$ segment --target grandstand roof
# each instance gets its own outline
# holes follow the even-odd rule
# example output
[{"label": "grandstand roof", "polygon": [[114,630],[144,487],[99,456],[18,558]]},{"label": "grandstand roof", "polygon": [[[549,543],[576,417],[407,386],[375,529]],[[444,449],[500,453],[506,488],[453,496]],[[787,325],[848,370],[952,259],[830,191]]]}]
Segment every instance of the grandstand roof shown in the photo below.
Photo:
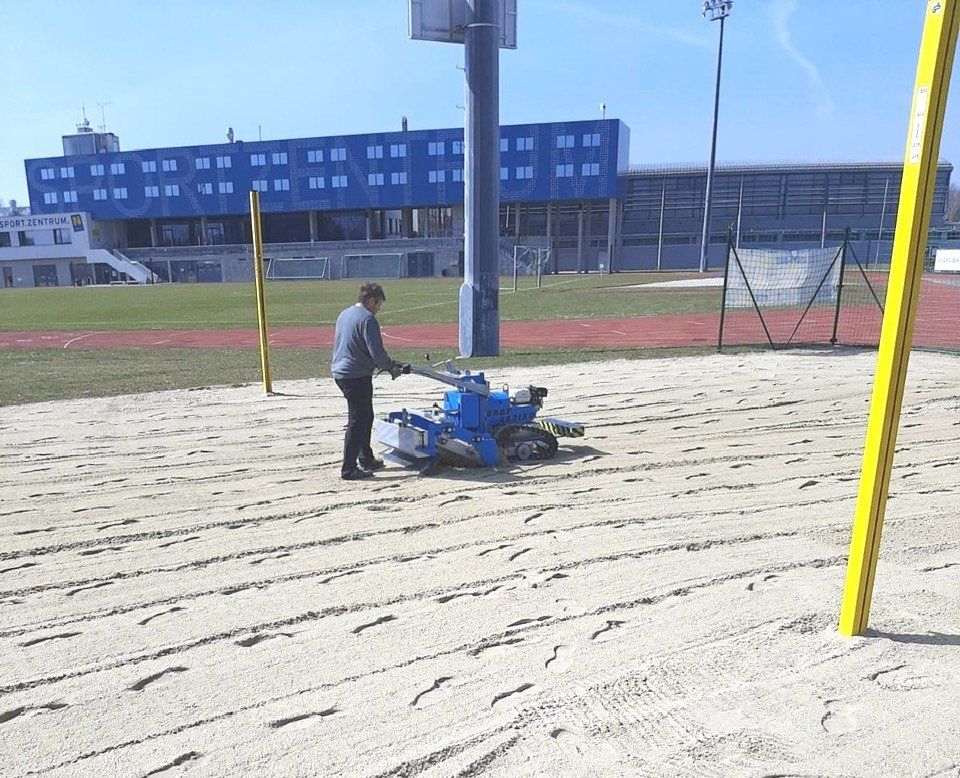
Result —
[{"label": "grandstand roof", "polygon": [[[789,162],[737,163],[721,163],[716,166],[716,172],[727,173],[815,172],[841,170],[900,170],[903,166],[903,161],[877,161],[855,162],[848,161],[830,162],[826,161],[810,162]],[[655,163],[651,164],[631,165],[626,175],[707,174],[707,165],[700,163]],[[953,170],[952,163],[941,159],[937,168]]]}]

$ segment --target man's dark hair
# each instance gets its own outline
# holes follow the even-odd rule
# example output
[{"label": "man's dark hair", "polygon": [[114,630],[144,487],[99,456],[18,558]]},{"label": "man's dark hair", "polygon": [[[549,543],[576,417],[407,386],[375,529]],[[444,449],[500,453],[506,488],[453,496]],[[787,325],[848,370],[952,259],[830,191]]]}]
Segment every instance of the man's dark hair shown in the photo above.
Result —
[{"label": "man's dark hair", "polygon": [[367,301],[376,301],[383,302],[386,298],[383,289],[379,283],[368,283],[361,286],[360,292],[358,300],[361,304]]}]

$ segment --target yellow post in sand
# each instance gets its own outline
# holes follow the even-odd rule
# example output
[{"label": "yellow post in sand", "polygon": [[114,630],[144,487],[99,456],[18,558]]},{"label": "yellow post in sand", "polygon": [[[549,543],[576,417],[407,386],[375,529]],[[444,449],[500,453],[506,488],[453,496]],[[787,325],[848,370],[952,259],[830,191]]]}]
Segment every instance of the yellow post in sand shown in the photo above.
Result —
[{"label": "yellow post in sand", "polygon": [[913,333],[946,103],[960,20],[960,0],[928,0],[911,111],[889,281],[857,503],[839,629],[845,636],[862,635],[867,629],[870,607]]},{"label": "yellow post in sand", "polygon": [[261,366],[264,389],[267,394],[272,393],[272,388],[269,365],[268,340],[268,335],[264,288],[263,247],[259,198],[259,192],[254,190],[249,192],[252,232],[254,269],[258,319]]}]

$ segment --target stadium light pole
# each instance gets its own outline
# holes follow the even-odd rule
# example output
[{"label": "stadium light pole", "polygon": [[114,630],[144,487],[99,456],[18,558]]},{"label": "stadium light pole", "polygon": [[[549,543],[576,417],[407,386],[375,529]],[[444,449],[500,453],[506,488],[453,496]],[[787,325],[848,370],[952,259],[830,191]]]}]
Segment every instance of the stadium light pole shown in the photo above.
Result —
[{"label": "stadium light pole", "polygon": [[714,105],[712,136],[710,159],[707,174],[701,247],[700,268],[701,273],[706,272],[708,264],[708,252],[709,248],[713,177],[715,165],[722,61],[724,28],[725,19],[731,14],[733,0],[706,0],[702,7],[702,15],[705,19],[709,15],[711,21],[720,21],[720,27]]}]

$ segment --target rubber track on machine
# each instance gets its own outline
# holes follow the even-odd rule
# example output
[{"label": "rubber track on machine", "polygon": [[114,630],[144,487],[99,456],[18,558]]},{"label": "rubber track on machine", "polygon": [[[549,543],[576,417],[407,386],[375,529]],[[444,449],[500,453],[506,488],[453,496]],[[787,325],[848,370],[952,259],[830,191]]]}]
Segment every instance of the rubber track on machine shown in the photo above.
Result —
[{"label": "rubber track on machine", "polygon": [[557,452],[559,444],[557,438],[546,430],[539,426],[531,424],[524,424],[520,425],[513,425],[497,432],[495,438],[502,452],[505,448],[515,446],[518,441],[509,440],[508,438],[513,438],[518,431],[529,435],[528,440],[535,440],[548,445],[548,453],[544,456],[533,457],[530,461],[540,461],[552,458]]}]

